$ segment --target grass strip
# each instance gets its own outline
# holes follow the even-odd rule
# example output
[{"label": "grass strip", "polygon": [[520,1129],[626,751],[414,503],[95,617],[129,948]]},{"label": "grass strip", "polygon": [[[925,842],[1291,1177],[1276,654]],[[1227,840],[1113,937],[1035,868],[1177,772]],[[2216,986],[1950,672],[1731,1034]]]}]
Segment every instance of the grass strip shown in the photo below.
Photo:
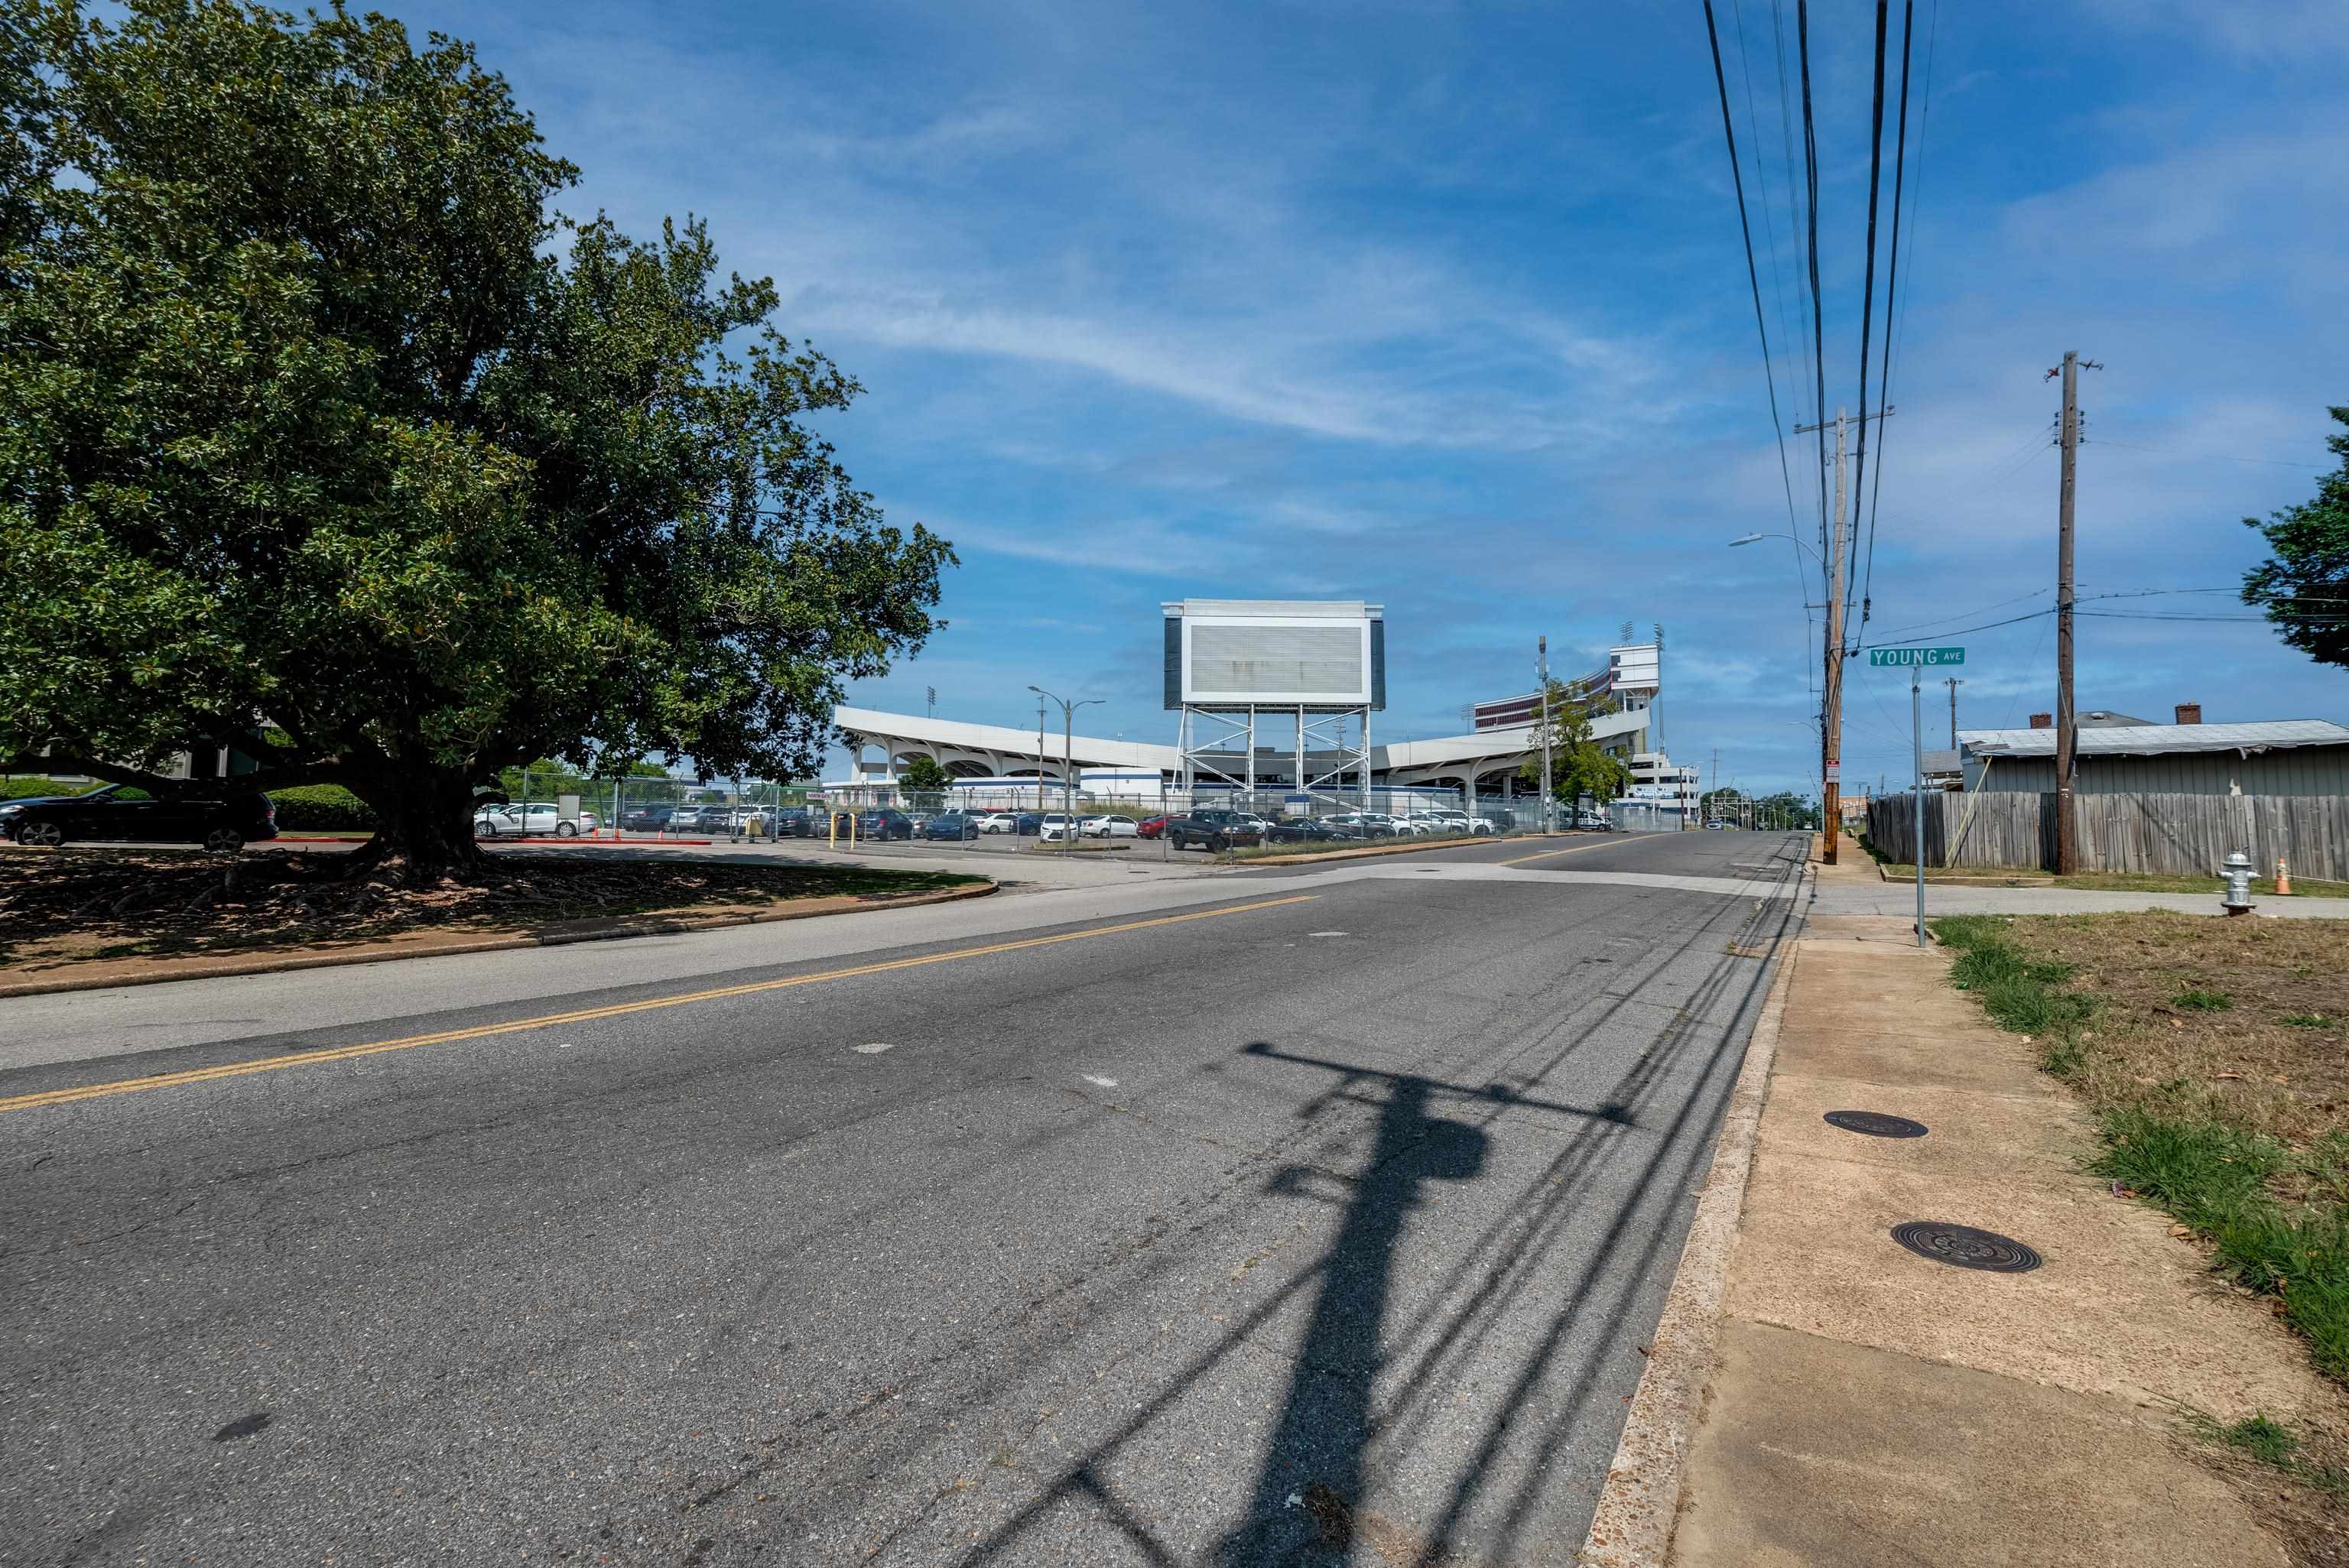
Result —
[{"label": "grass strip", "polygon": [[[2089,1170],[2160,1207],[2210,1243],[2213,1266],[2246,1287],[2280,1299],[2282,1315],[2307,1337],[2322,1371],[2349,1382],[2349,1228],[2341,1202],[2349,1192],[2349,1138],[2331,1133],[2305,1150],[2209,1115],[2178,1115],[2125,1099],[2098,1104],[2100,1149]],[[2095,997],[2070,988],[2076,966],[2040,961],[2012,938],[2004,916],[1952,916],[1932,923],[1934,934],[1961,954],[1951,970],[1952,983],[1978,997],[1992,1023],[2030,1037],[2041,1048],[2043,1068],[2061,1079],[2079,1079],[2089,1047],[2085,1029],[2099,1010]],[[2178,998],[2190,1009],[2209,1011],[2227,1005],[2216,993],[2186,993]],[[2309,1193],[2311,1201],[2288,1204],[2275,1194],[2278,1186]]]}]

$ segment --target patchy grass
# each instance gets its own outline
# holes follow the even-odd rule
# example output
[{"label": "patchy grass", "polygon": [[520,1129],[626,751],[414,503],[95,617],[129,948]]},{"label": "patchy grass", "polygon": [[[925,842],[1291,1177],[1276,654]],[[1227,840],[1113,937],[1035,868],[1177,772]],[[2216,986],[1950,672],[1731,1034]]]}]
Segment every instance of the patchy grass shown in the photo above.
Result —
[{"label": "patchy grass", "polygon": [[2277,1531],[2295,1568],[2335,1568],[2349,1563],[2349,1445],[2341,1436],[2316,1426],[2296,1427],[2260,1411],[2229,1423],[2191,1406],[2178,1406],[2180,1426],[2206,1460],[2238,1486],[2247,1502]]},{"label": "patchy grass", "polygon": [[2325,921],[2231,921],[2147,911],[2143,913],[2058,917],[1951,917],[1934,923],[1936,934],[1961,953],[1952,980],[1979,995],[1993,1022],[2033,1037],[2046,1068],[2079,1090],[2102,1116],[2096,1172],[2162,1207],[2210,1244],[2213,1267],[2276,1299],[2278,1312],[2306,1336],[2321,1368],[2349,1382],[2349,1033],[2335,1021],[2349,1016],[2349,928]]},{"label": "patchy grass", "polygon": [[[2224,881],[2215,870],[2209,873],[2083,872],[2053,880],[2055,886],[2090,891],[2150,892],[2210,894],[2215,901]],[[2293,876],[2292,896],[2349,897],[2349,882]],[[2271,879],[2253,877],[2250,885],[2255,896],[2275,897]]]},{"label": "patchy grass", "polygon": [[567,923],[829,898],[876,899],[986,881],[983,877],[875,868],[620,858],[572,851],[561,856],[512,853],[492,857],[476,880],[414,889],[343,879],[343,857],[264,851],[225,860],[206,855],[69,850],[0,851],[0,971],[17,976],[79,962],[303,946],[332,948],[424,929],[443,932],[516,932]]},{"label": "patchy grass", "polygon": [[[2217,872],[2189,874],[2118,872],[2085,872],[2061,877],[2044,871],[2022,868],[1967,867],[1928,867],[1925,873],[1927,883],[2013,887],[2054,887],[2087,891],[2132,892],[2210,895],[2213,910],[2225,883]],[[2349,898],[2349,882],[2293,876],[2292,896]],[[1886,875],[1893,881],[1913,881],[1917,871],[1913,864],[1894,861],[1876,856]],[[2254,898],[2276,898],[2271,879],[2253,878],[2250,885]]]}]

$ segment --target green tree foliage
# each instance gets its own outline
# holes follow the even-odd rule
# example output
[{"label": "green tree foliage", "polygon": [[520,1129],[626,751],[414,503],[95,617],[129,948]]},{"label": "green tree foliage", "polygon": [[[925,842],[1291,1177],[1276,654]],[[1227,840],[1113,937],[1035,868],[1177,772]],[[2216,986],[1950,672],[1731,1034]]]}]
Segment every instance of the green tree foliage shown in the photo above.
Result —
[{"label": "green tree foliage", "polygon": [[2329,414],[2344,429],[2326,438],[2328,447],[2342,461],[2341,468],[2321,479],[2315,499],[2275,512],[2266,523],[2246,517],[2244,525],[2262,531],[2274,554],[2244,576],[2243,602],[2264,609],[2284,642],[2323,663],[2349,667],[2349,407],[2333,407]]},{"label": "green tree foliage", "polygon": [[824,356],[776,333],[772,284],[724,275],[702,224],[669,224],[649,243],[548,205],[575,177],[467,45],[435,36],[419,51],[396,22],[335,10],[303,19],[214,0],[133,0],[104,22],[71,0],[8,0],[0,23],[0,764],[40,756],[109,778],[138,777],[175,750],[233,744],[261,759],[256,786],[345,785],[382,820],[376,853],[420,874],[470,862],[472,787],[536,757],[689,757],[709,773],[788,777],[818,768],[845,680],[876,675],[927,638],[949,546],[923,529],[889,527],[809,424],[863,390]]},{"label": "green tree foliage", "polygon": [[1603,804],[1630,782],[1630,770],[1591,738],[1593,720],[1616,710],[1610,701],[1590,698],[1555,678],[1550,681],[1547,712],[1537,706],[1529,738],[1532,754],[1519,768],[1519,779],[1538,789],[1541,771],[1540,751],[1547,733],[1551,753],[1551,784],[1553,798],[1570,806],[1586,795]]},{"label": "green tree foliage", "polygon": [[944,791],[951,786],[953,775],[933,758],[926,756],[916,756],[897,774],[897,783],[905,789],[925,792]]}]

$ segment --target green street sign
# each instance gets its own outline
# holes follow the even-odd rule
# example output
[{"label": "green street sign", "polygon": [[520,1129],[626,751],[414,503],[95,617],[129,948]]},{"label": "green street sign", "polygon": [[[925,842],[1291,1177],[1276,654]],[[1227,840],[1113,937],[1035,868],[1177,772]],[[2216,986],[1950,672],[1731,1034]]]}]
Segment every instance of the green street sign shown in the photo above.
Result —
[{"label": "green street sign", "polygon": [[1965,649],[1957,647],[1903,648],[1869,648],[1868,654],[1870,667],[1899,667],[1959,665],[1965,663]]}]

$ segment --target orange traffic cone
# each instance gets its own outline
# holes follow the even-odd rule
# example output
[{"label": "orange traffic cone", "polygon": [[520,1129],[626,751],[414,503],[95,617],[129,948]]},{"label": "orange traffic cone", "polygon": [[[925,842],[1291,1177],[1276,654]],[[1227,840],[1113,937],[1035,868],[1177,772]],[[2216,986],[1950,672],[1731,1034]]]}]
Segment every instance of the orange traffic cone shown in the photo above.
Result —
[{"label": "orange traffic cone", "polygon": [[2276,872],[2274,882],[2274,893],[2279,896],[2287,896],[2291,894],[2291,885],[2287,861],[2280,856],[2276,863]]}]

